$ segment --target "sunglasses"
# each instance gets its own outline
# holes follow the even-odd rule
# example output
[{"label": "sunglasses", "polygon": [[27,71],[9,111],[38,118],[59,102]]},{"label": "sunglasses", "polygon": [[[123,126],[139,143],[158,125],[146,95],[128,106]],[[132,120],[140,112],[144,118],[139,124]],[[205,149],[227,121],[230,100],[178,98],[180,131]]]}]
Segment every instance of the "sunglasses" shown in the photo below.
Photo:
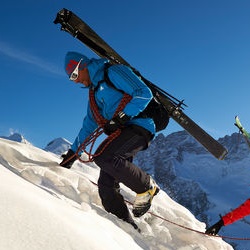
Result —
[{"label": "sunglasses", "polygon": [[71,74],[69,79],[72,81],[73,81],[77,80],[79,73],[79,67],[81,63],[81,61],[84,59],[80,59],[80,60],[77,65],[73,72]]}]

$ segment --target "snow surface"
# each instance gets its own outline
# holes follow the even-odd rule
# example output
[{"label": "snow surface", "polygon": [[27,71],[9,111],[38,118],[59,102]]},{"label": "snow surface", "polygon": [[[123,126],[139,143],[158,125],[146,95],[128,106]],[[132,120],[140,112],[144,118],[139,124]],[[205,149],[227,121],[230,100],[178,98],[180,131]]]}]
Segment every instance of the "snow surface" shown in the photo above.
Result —
[{"label": "snow surface", "polygon": [[[0,250],[37,250],[41,249],[52,250],[73,250],[86,249],[96,250],[104,249],[115,250],[124,249],[179,250],[200,250],[233,249],[231,246],[218,237],[204,235],[205,224],[197,220],[188,210],[172,200],[165,192],[161,191],[154,199],[150,212],[135,220],[142,232],[140,233],[133,229],[130,225],[105,211],[102,207],[96,186],[92,182],[96,183],[100,169],[94,164],[83,164],[78,161],[75,162],[71,170],[65,169],[58,166],[60,160],[58,156],[40,149],[28,144],[24,144],[0,138],[0,198],[1,202],[0,211],[0,229],[1,235]],[[133,201],[134,193],[122,185],[122,192],[126,200]],[[154,214],[166,219],[157,218]],[[190,228],[199,232],[189,230]],[[187,228],[177,226],[182,225]]]}]

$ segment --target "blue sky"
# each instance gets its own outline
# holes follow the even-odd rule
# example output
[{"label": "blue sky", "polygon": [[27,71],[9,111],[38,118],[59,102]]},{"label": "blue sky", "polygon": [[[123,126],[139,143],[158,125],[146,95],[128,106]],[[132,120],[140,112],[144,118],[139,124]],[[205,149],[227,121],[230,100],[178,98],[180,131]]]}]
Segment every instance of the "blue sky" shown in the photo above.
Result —
[{"label": "blue sky", "polygon": [[[65,53],[70,50],[81,52],[90,57],[96,57],[89,49],[65,32],[60,31],[60,26],[53,24],[57,12],[63,8],[71,10],[84,20],[126,60],[143,74],[147,78],[179,99],[184,99],[187,106],[185,113],[189,116],[216,139],[237,131],[233,124],[235,115],[239,115],[243,124],[250,130],[249,100],[250,86],[250,2],[246,0],[206,0],[159,0],[153,1],[145,0],[131,1],[99,0],[93,1],[67,0],[50,0],[37,1],[25,0],[16,2],[8,1],[1,4],[0,47],[0,62],[1,66],[0,77],[0,135],[8,136],[10,133],[17,132],[22,134],[36,146],[43,148],[49,142],[58,137],[63,137],[72,142],[80,129],[85,112],[88,96],[87,92],[68,80],[63,68]],[[172,120],[164,133],[168,134],[183,129]]]}]

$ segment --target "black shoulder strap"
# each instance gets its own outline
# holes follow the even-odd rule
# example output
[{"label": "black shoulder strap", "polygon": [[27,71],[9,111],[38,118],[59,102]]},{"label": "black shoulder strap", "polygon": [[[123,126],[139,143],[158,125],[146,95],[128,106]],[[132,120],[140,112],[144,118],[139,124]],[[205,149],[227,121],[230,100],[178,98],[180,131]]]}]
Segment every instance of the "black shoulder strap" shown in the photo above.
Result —
[{"label": "black shoulder strap", "polygon": [[124,94],[124,91],[120,90],[121,89],[116,88],[112,81],[110,79],[108,75],[108,68],[112,66],[113,65],[109,63],[105,63],[104,66],[104,79],[99,81],[97,87],[94,89],[97,89],[101,83],[105,82],[111,87]]}]

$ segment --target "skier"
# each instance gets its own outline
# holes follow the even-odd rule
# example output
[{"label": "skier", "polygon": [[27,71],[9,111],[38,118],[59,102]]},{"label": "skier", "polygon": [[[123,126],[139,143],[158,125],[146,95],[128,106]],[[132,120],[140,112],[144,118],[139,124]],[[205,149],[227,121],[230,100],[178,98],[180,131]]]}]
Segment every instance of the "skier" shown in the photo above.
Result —
[{"label": "skier", "polygon": [[211,235],[215,235],[218,233],[222,226],[226,226],[235,222],[245,217],[246,216],[250,215],[250,199],[247,199],[245,202],[238,207],[232,211],[221,217],[221,219],[216,223],[214,225],[207,229],[205,233]]},{"label": "skier", "polygon": [[[131,216],[122,196],[119,191],[119,183],[123,183],[137,194],[134,202],[132,211],[135,217],[139,217],[146,213],[150,207],[153,197],[159,192],[159,188],[151,176],[132,163],[133,158],[138,152],[147,148],[155,133],[155,125],[152,118],[137,116],[142,111],[143,111],[152,98],[152,94],[149,88],[133,72],[131,68],[121,64],[113,65],[108,68],[108,75],[114,85],[115,86],[111,86],[104,81],[104,69],[108,59],[89,59],[86,56],[76,52],[68,52],[65,57],[65,70],[71,81],[84,85],[84,87],[94,91],[94,101],[89,98],[87,112],[80,131],[71,147],[60,164],[63,167],[70,168],[77,157],[76,153],[78,148],[91,133],[99,126],[94,110],[98,110],[98,114],[105,118],[106,122],[103,126],[104,133],[107,135],[112,135],[120,129],[120,134],[107,145],[104,140],[95,152],[94,161],[100,168],[100,173],[98,181],[98,191],[103,205],[106,211],[112,213],[121,219],[133,225],[136,229],[138,228]],[[121,91],[130,95],[130,100],[123,109],[119,111],[117,115],[114,115],[117,108],[121,102],[123,95]]]}]

